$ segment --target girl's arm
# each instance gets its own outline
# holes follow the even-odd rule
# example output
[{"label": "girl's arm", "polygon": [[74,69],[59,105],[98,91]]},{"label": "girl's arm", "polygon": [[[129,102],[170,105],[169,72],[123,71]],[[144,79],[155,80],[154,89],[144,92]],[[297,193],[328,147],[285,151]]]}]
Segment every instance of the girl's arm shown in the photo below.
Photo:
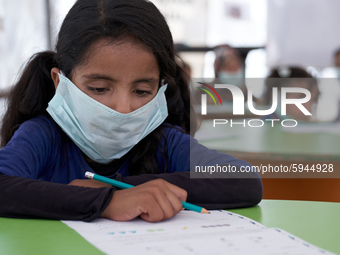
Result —
[{"label": "girl's arm", "polygon": [[95,188],[85,187],[89,184],[83,183],[75,183],[72,185],[60,184],[12,176],[0,175],[0,185],[1,189],[0,196],[0,217],[29,218],[41,218],[63,220],[74,220],[91,221],[99,217],[103,217],[115,220],[125,221],[130,220],[139,216],[147,221],[154,222],[170,218],[179,212],[182,208],[181,202],[186,200],[186,192],[178,187],[161,180],[154,180],[133,188],[125,190],[116,190],[112,187],[97,187]]},{"label": "girl's arm", "polygon": [[[74,180],[75,176],[82,173],[82,165],[78,163],[67,165],[68,160],[60,156],[66,154],[63,144],[55,125],[46,118],[41,117],[25,122],[16,132],[9,144],[0,150],[0,216],[11,217],[27,217],[57,219],[80,220],[89,221],[101,216],[116,220],[129,220],[139,216],[148,221],[157,221],[174,216],[182,207],[181,200],[186,200],[186,191],[162,180],[152,181],[131,189],[115,191],[113,187],[99,187],[91,183],[90,187],[83,180],[72,181],[71,185],[66,185],[70,180]],[[67,154],[67,159],[76,161],[83,155],[79,154]],[[51,180],[52,176],[55,182],[65,183],[59,184],[35,179]]]},{"label": "girl's arm", "polygon": [[[151,175],[144,175],[124,177],[120,180],[124,182],[135,185],[159,178],[163,179],[186,190],[188,194],[187,200],[188,202],[200,205],[208,209],[223,209],[239,207],[246,207],[258,204],[262,198],[262,182],[257,173],[253,172],[241,172],[241,167],[246,167],[251,165],[247,162],[236,158],[230,155],[211,150],[200,144],[190,136],[182,132],[176,128],[165,128],[164,131],[167,141],[167,153],[168,157],[167,168],[168,173]],[[193,178],[196,167],[213,166],[217,165],[222,166],[232,166],[235,172],[226,172],[219,174],[195,174],[195,177],[202,177],[200,178]],[[162,168],[159,172],[163,172]],[[190,169],[192,172],[190,177]]]},{"label": "girl's arm", "polygon": [[53,165],[57,174],[59,171],[65,175],[65,183],[69,175],[60,165],[66,164],[66,160],[58,156],[56,152],[61,151],[61,155],[65,154],[58,138],[58,128],[49,118],[40,116],[22,124],[6,147],[2,148],[0,152],[0,216],[7,217],[61,219],[90,221],[100,216],[110,201],[113,194],[114,188],[101,188],[97,189],[72,186],[65,184],[61,184],[38,180],[45,174],[47,180],[54,175]]},{"label": "girl's arm", "polygon": [[44,181],[27,179],[15,176],[0,175],[0,185],[1,189],[0,196],[0,217],[32,218],[42,218],[64,220],[77,220],[90,221],[100,216],[110,202],[115,189],[113,187],[93,188],[74,186],[63,184],[52,183]]},{"label": "girl's arm", "polygon": [[155,174],[157,175],[149,174],[141,175],[137,176],[119,177],[116,179],[131,184],[136,185],[156,179],[160,178],[166,181],[186,190],[188,195],[187,198],[187,202],[199,205],[207,209],[224,209],[253,206],[259,203],[262,198],[262,181],[254,175],[255,178],[207,178],[190,178],[190,172],[174,172],[176,173]]}]

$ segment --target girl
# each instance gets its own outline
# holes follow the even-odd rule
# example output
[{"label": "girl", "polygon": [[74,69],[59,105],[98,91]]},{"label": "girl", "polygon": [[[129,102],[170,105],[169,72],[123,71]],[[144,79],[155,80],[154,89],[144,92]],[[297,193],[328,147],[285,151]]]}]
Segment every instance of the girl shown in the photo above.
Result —
[{"label": "girl", "polygon": [[[114,220],[129,220],[139,216],[145,220],[153,222],[170,218],[182,209],[181,200],[197,204],[210,209],[252,206],[258,203],[262,196],[262,183],[255,173],[247,173],[240,178],[236,178],[210,179],[190,179],[190,166],[225,164],[241,167],[247,163],[224,154],[209,150],[199,144],[187,134],[190,128],[190,106],[187,79],[175,61],[172,37],[164,18],[152,3],[143,0],[78,0],[68,13],[61,27],[55,52],[42,52],[35,55],[29,62],[11,93],[7,112],[3,120],[1,139],[3,147],[0,151],[0,216],[11,217],[31,217],[90,221],[98,217],[104,217]],[[87,170],[137,186],[126,190],[117,190],[113,187],[83,178]]]}]

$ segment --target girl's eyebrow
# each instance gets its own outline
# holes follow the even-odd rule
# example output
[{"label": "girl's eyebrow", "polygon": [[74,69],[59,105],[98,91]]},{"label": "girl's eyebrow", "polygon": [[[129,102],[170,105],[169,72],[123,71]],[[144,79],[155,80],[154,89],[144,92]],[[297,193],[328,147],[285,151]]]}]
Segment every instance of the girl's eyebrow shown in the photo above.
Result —
[{"label": "girl's eyebrow", "polygon": [[138,79],[134,81],[135,83],[142,82],[156,82],[159,80],[155,78],[140,78],[142,79]]},{"label": "girl's eyebrow", "polygon": [[101,74],[86,74],[88,75],[84,75],[81,77],[93,80],[99,80],[97,79],[104,80],[115,81],[115,79],[114,79],[109,76]]},{"label": "girl's eyebrow", "polygon": [[[101,74],[97,74],[95,73],[93,74],[88,74],[81,76],[84,78],[92,80],[103,80],[116,81],[116,80],[109,76]],[[158,80],[157,78],[151,77],[146,77],[144,78],[139,78],[134,81],[134,83],[143,82],[157,82]]]}]

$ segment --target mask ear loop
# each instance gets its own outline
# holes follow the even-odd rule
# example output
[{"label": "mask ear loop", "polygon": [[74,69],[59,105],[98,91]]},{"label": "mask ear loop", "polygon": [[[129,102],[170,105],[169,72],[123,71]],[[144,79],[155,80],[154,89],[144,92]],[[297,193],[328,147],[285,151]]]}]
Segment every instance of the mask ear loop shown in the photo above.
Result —
[{"label": "mask ear loop", "polygon": [[66,77],[64,73],[62,73],[64,72],[60,70],[60,73],[61,75]]},{"label": "mask ear loop", "polygon": [[165,84],[165,79],[161,79],[160,81],[160,85],[158,89],[158,90],[162,87],[168,84]]}]

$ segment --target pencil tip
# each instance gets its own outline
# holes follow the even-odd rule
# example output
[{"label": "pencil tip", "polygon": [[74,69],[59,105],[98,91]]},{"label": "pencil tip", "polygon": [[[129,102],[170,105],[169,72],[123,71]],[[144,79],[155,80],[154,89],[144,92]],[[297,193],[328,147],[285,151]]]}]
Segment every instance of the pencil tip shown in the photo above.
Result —
[{"label": "pencil tip", "polygon": [[210,212],[204,208],[202,208],[201,213],[204,214],[210,214]]}]

